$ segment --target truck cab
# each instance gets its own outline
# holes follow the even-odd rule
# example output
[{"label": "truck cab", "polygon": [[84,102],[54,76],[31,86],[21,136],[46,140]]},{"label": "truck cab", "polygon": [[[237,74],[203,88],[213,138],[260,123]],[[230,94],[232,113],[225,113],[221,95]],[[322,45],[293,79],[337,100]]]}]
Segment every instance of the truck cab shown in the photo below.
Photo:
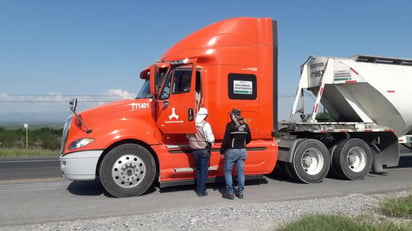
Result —
[{"label": "truck cab", "polygon": [[136,98],[107,104],[78,113],[75,106],[72,107],[73,115],[66,121],[63,134],[61,161],[61,168],[63,177],[70,180],[90,180],[99,179],[106,191],[116,197],[143,195],[155,180],[163,187],[174,185],[194,183],[194,164],[186,135],[195,132],[195,117],[200,107],[205,107],[210,112],[207,120],[211,125],[216,141],[212,146],[209,171],[209,181],[214,181],[223,175],[223,160],[219,152],[226,125],[230,121],[229,112],[235,107],[240,109],[252,132],[252,141],[248,146],[248,158],[245,163],[245,175],[250,176],[267,174],[273,171],[277,158],[277,143],[274,137],[276,131],[277,119],[277,23],[269,18],[234,18],[215,23],[199,30],[183,39],[170,48],[158,61],[141,71],[140,77],[144,82]]}]

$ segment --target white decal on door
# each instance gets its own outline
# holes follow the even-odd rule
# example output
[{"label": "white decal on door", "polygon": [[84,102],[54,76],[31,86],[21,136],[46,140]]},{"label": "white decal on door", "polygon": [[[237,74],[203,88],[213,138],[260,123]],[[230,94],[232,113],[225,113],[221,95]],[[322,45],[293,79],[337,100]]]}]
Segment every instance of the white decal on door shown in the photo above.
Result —
[{"label": "white decal on door", "polygon": [[183,123],[185,122],[183,120],[179,120],[179,118],[180,116],[176,114],[176,112],[175,108],[172,108],[172,112],[171,113],[168,117],[169,120],[163,122],[166,124],[170,124]]},{"label": "white decal on door", "polygon": [[170,119],[175,118],[177,121],[179,118],[179,117],[175,112],[175,108],[172,108],[172,113],[173,114],[169,115],[169,120],[172,120]]}]

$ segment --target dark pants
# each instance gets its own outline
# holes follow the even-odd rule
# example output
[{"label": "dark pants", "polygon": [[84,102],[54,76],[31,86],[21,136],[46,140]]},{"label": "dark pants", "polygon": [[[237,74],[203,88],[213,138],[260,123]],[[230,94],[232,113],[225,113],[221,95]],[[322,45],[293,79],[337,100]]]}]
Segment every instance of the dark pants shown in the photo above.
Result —
[{"label": "dark pants", "polygon": [[197,149],[192,152],[195,162],[196,168],[195,166],[196,188],[196,193],[200,195],[204,195],[206,191],[206,185],[208,177],[208,171],[210,159],[210,154],[208,149]]}]

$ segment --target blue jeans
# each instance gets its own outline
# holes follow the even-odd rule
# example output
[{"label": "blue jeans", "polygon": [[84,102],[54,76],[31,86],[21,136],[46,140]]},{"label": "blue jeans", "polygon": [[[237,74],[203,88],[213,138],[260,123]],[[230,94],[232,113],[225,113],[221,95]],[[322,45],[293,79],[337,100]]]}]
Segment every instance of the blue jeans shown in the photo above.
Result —
[{"label": "blue jeans", "polygon": [[195,162],[195,167],[196,187],[196,193],[199,195],[204,195],[206,191],[206,185],[208,177],[208,171],[210,159],[210,154],[208,149],[197,149],[192,152]]},{"label": "blue jeans", "polygon": [[229,149],[225,152],[224,161],[224,172],[226,187],[226,193],[233,194],[234,192],[232,176],[232,170],[234,165],[236,166],[237,178],[237,192],[235,193],[242,194],[243,194],[244,188],[245,179],[244,172],[244,163],[247,157],[246,149]]}]

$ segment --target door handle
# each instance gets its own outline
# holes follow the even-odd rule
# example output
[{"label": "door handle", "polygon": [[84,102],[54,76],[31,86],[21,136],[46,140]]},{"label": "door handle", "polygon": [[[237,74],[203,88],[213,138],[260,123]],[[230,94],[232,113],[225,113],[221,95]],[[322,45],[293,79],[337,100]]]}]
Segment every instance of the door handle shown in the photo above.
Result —
[{"label": "door handle", "polygon": [[191,108],[189,108],[188,111],[188,119],[189,121],[193,121],[194,119],[194,110]]}]

